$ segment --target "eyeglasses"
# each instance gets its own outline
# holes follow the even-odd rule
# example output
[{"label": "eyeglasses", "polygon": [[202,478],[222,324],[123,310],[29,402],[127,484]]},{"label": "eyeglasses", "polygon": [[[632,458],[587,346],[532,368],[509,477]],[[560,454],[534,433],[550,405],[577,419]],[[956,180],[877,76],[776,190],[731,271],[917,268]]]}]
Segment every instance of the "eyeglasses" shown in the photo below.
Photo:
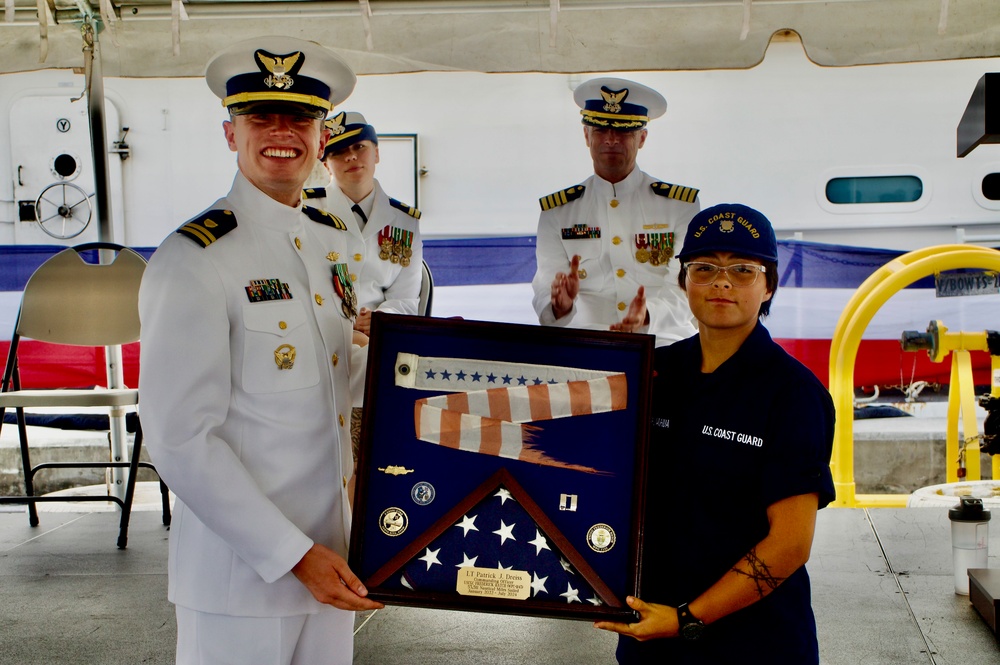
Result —
[{"label": "eyeglasses", "polygon": [[705,262],[689,262],[684,265],[688,279],[695,285],[709,285],[714,283],[721,273],[725,273],[727,278],[734,287],[746,287],[754,284],[759,274],[767,271],[763,265],[753,264],[736,264],[724,267]]}]

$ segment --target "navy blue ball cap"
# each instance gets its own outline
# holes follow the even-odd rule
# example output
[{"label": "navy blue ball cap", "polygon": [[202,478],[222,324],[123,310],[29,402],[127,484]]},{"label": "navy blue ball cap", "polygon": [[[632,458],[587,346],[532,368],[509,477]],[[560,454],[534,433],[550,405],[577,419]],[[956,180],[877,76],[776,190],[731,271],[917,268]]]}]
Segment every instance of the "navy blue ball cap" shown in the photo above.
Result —
[{"label": "navy blue ball cap", "polygon": [[331,131],[331,135],[327,142],[323,158],[342,150],[361,141],[368,140],[377,145],[379,140],[373,126],[367,123],[363,115],[356,112],[342,112],[334,116],[327,118],[324,126]]},{"label": "navy blue ball cap", "polygon": [[662,95],[651,88],[633,81],[611,77],[603,77],[589,80],[579,85],[574,92],[574,100],[581,109],[582,121],[585,125],[622,131],[631,131],[645,127],[649,120],[660,117],[666,112],[667,104]]},{"label": "navy blue ball cap", "polygon": [[206,80],[211,90],[233,114],[266,112],[271,113],[287,113],[322,118],[350,95],[356,85],[356,76],[347,63],[329,49],[315,42],[282,36],[264,36],[235,43],[214,56],[206,67]]},{"label": "navy blue ball cap", "polygon": [[777,262],[777,245],[774,230],[769,220],[760,212],[743,204],[725,203],[706,208],[697,213],[689,223],[681,252],[677,256],[682,262],[694,255],[715,252],[728,252],[765,261]]}]

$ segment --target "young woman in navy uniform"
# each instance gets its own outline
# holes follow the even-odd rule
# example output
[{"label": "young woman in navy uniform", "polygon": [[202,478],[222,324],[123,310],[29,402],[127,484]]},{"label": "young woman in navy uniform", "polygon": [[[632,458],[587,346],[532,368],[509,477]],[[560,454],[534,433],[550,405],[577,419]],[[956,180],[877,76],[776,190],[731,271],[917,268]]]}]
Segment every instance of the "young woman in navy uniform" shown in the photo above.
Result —
[{"label": "young woman in navy uniform", "polygon": [[375,130],[360,113],[342,112],[326,120],[326,126],[331,132],[322,160],[334,179],[325,189],[305,189],[306,203],[324,209],[346,222],[348,247],[346,257],[358,298],[359,312],[354,325],[357,330],[369,335],[371,314],[373,310],[404,314],[417,314],[422,272],[422,244],[418,223],[421,213],[417,209],[387,196],[374,175],[379,158],[378,138]]},{"label": "young woman in navy uniform", "polygon": [[810,581],[804,565],[809,558],[817,511],[835,498],[830,468],[835,411],[828,392],[812,373],[775,343],[759,319],[767,314],[778,283],[776,240],[770,223],[760,212],[739,204],[723,204],[701,211],[690,223],[680,259],[683,266],[680,281],[698,323],[699,334],[660,350],[656,353],[641,597],[628,599],[639,618],[632,624],[600,622],[597,627],[619,632],[619,663],[723,664],[753,661],[802,665],[819,662],[815,621],[810,602]]}]

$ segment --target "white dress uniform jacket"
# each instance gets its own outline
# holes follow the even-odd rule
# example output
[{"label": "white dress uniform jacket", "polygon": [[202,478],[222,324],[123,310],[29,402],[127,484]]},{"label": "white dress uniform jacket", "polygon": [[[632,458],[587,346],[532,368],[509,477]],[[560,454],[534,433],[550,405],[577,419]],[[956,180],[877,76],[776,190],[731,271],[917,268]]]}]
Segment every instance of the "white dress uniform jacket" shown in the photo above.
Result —
[{"label": "white dress uniform jacket", "polygon": [[[623,318],[640,285],[644,285],[649,321],[648,329],[639,330],[656,335],[656,346],[662,346],[690,336],[696,331],[687,301],[677,282],[679,264],[675,257],[657,266],[636,259],[638,234],[674,233],[674,256],[679,253],[690,220],[700,208],[696,190],[683,187],[660,186],[657,190],[664,194],[673,192],[677,198],[654,193],[655,179],[635,168],[623,181],[613,184],[595,175],[584,181],[582,196],[561,204],[553,198],[555,206],[541,213],[538,226],[536,252],[537,270],[532,283],[534,293],[533,304],[541,324],[605,330]],[[580,292],[570,313],[556,320],[551,307],[551,284],[557,272],[567,272],[573,255],[580,255]],[[600,237],[564,239],[562,231],[576,226],[600,228]]]},{"label": "white dress uniform jacket", "polygon": [[[177,232],[166,239],[151,258],[141,286],[141,420],[152,461],[177,498],[169,539],[169,600],[197,611],[240,616],[292,616],[333,609],[319,603],[289,571],[316,542],[346,556],[350,521],[347,483],[353,471],[349,429],[351,402],[348,371],[363,372],[363,349],[351,357],[352,322],[344,316],[332,278],[334,262],[343,262],[346,232],[311,220],[302,210],[275,202],[238,173],[230,194],[184,227],[195,229],[207,247]],[[287,285],[288,297],[254,301],[248,291],[256,279]],[[294,347],[294,360],[290,369],[279,369],[275,353],[285,345]],[[236,218],[236,226],[227,232],[217,223],[204,220]]]},{"label": "white dress uniform jacket", "polygon": [[[422,244],[418,222],[419,212],[408,207],[409,213],[391,204],[390,199],[375,179],[373,207],[363,231],[359,229],[352,208],[353,202],[340,190],[335,181],[325,188],[326,197],[308,198],[305,203],[325,210],[345,220],[349,231],[347,261],[358,296],[358,306],[385,312],[413,315],[417,314],[422,274]],[[387,227],[412,233],[411,255],[407,266],[380,258],[379,234]]]}]

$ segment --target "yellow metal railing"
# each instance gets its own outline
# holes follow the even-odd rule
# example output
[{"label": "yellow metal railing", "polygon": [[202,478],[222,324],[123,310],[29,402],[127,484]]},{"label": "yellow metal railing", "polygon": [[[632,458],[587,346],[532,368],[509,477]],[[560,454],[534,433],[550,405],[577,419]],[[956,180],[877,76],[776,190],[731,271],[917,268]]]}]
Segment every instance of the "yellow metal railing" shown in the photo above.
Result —
[{"label": "yellow metal railing", "polygon": [[[961,245],[943,245],[914,251],[896,258],[875,271],[856,291],[846,306],[835,328],[830,354],[829,385],[836,411],[836,423],[831,468],[837,495],[832,505],[842,507],[904,507],[909,495],[885,494],[857,495],[855,489],[853,435],[854,370],[856,357],[862,336],[875,314],[894,294],[918,280],[938,272],[963,268],[1000,271],[1000,252],[992,249]],[[968,359],[968,351],[964,351],[965,359],[954,362],[952,372],[952,387],[963,383],[967,372],[962,367]],[[955,418],[957,428],[957,410],[964,411],[972,420],[975,429],[974,409],[961,408],[961,402],[957,400]],[[948,449],[949,461],[958,458],[956,429],[955,455]],[[1000,469],[999,460],[994,459],[994,478]],[[966,365],[971,394],[971,363]],[[951,393],[949,394],[949,423],[952,415]],[[993,383],[995,392],[998,372],[994,371]],[[974,456],[978,467],[978,446]]]}]

